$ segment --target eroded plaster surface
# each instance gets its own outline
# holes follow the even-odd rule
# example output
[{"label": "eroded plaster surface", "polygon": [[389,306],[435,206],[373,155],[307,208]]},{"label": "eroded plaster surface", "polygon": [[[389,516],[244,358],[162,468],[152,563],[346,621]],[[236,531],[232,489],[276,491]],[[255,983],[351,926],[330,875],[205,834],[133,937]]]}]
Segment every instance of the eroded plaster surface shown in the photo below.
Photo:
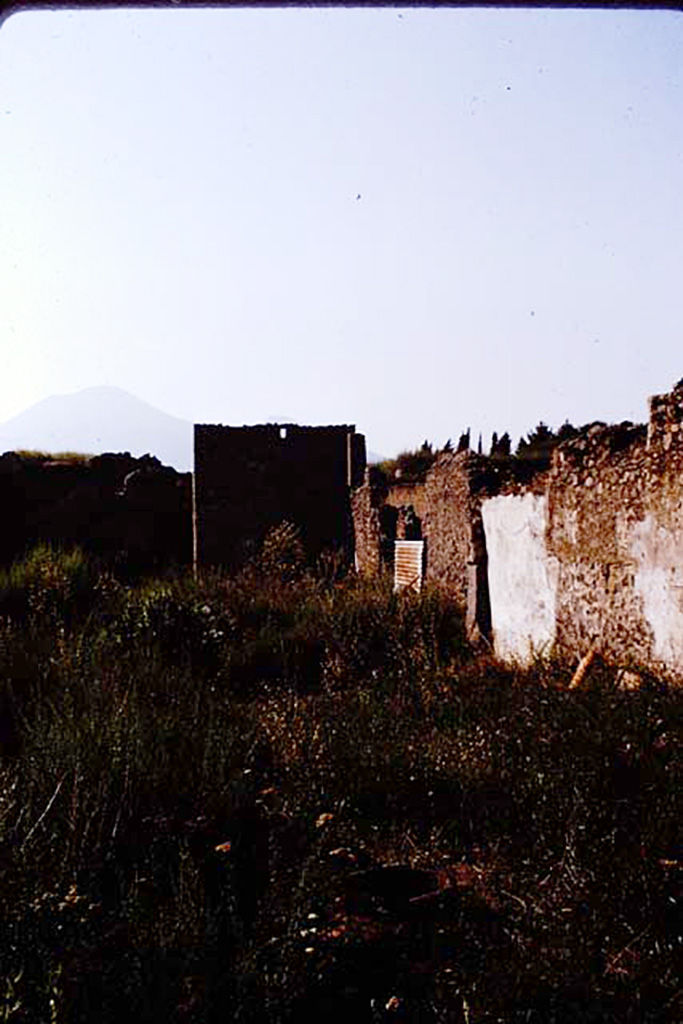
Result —
[{"label": "eroded plaster surface", "polygon": [[630,547],[635,565],[634,586],[642,601],[643,613],[653,634],[652,651],[654,658],[664,663],[668,668],[679,671],[683,669],[683,530],[664,527],[654,516],[649,515],[632,527],[630,539]]},{"label": "eroded plaster surface", "polygon": [[548,504],[546,495],[527,493],[493,497],[483,501],[482,513],[488,556],[488,575],[494,648],[499,657],[528,664],[535,655],[550,650],[555,638],[558,570],[557,561],[548,554],[546,544],[547,508]]},{"label": "eroded plaster surface", "polygon": [[[420,490],[420,513],[427,554],[426,580],[442,586],[465,610],[469,637],[491,639],[501,659],[527,663],[537,654],[554,653],[576,664],[592,649],[608,664],[665,671],[683,682],[683,378],[671,392],[651,398],[649,424],[590,424],[555,448],[550,465],[526,465],[519,459],[482,458],[470,452],[440,454]],[[362,543],[367,532],[376,548],[375,506],[370,502],[369,530],[364,521],[357,523],[356,538]]]}]

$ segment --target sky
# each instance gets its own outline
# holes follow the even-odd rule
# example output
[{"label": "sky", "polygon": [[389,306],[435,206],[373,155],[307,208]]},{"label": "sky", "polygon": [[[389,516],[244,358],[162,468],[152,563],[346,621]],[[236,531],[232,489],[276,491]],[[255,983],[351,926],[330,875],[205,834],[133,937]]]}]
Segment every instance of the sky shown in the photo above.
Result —
[{"label": "sky", "polygon": [[647,419],[647,395],[669,390],[683,375],[683,16],[677,12],[399,9],[128,10],[25,12],[10,16],[0,28],[0,423],[47,396],[99,385],[117,385],[173,415],[197,422],[239,424],[287,418],[304,424],[353,423],[381,454],[457,438],[461,431],[522,435],[537,425]]}]

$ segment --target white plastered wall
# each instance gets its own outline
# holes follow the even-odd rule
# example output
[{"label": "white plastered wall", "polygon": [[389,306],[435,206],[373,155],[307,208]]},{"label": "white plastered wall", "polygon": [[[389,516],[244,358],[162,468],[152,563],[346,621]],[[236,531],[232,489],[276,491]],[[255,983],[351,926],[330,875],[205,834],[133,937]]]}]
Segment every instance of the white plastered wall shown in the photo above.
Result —
[{"label": "white plastered wall", "polygon": [[653,633],[653,656],[671,669],[680,672],[683,668],[683,529],[660,526],[650,514],[642,521],[635,524],[631,530],[630,547],[635,564],[634,586],[642,601],[644,615]]},{"label": "white plastered wall", "polygon": [[527,664],[538,654],[547,653],[555,640],[558,567],[556,559],[548,554],[546,546],[547,496],[528,493],[523,495],[506,495],[490,498],[483,502],[482,512],[488,559],[488,576],[494,647],[496,654],[501,658]]}]

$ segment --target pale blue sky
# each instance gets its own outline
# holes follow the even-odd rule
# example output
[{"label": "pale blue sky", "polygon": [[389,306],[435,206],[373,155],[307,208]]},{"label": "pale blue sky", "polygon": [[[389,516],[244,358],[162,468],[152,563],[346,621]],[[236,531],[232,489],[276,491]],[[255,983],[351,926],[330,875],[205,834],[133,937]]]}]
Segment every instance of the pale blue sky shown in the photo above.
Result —
[{"label": "pale blue sky", "polygon": [[244,423],[284,415],[309,423],[355,422],[373,449],[389,454],[427,438],[440,445],[463,430],[524,433],[538,422],[645,419],[647,394],[667,389],[683,376],[683,16],[674,13],[499,10],[135,10],[15,14],[0,28],[0,422],[47,395],[102,384],[118,385],[172,414],[204,422]]}]

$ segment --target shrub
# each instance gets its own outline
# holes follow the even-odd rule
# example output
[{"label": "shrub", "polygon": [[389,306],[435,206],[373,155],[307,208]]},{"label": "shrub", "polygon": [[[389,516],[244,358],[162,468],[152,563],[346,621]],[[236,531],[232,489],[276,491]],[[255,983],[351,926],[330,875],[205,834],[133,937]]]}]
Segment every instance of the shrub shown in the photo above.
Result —
[{"label": "shrub", "polygon": [[378,469],[390,480],[400,480],[404,482],[413,482],[422,481],[433,464],[438,453],[434,451],[431,444],[426,440],[419,449],[402,451],[395,459],[386,460],[378,464]]},{"label": "shrub", "polygon": [[20,622],[39,621],[44,628],[50,623],[69,622],[88,614],[92,600],[92,592],[98,577],[97,571],[79,548],[65,551],[41,545],[35,548],[23,559],[15,563],[7,570],[0,571],[0,614]]},{"label": "shrub", "polygon": [[109,626],[109,638],[121,652],[134,651],[136,656],[155,653],[164,660],[177,665],[187,665],[200,675],[215,674],[220,668],[225,648],[234,628],[231,617],[213,597],[207,597],[197,586],[187,582],[150,582],[130,591],[123,611]]}]

